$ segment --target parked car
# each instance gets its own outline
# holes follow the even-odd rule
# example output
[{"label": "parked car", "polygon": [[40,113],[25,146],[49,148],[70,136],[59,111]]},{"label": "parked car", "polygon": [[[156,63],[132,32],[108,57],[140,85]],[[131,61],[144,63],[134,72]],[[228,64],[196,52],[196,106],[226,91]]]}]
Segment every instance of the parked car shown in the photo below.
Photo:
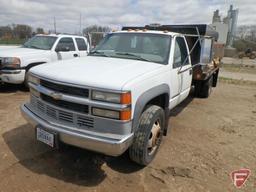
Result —
[{"label": "parked car", "polygon": [[67,35],[36,35],[30,39],[21,46],[16,48],[8,49],[5,50],[1,49],[0,54],[0,82],[15,84],[20,84],[24,83],[27,84],[27,73],[31,68],[42,64],[60,60],[72,59],[78,57],[82,57],[87,56],[89,50],[89,46],[86,38],[81,36]]},{"label": "parked car", "polygon": [[36,128],[36,139],[56,148],[60,142],[114,156],[122,155],[128,148],[131,159],[141,165],[148,165],[154,158],[159,148],[163,135],[167,135],[169,112],[189,95],[192,86],[196,87],[197,96],[208,97],[212,87],[217,85],[219,67],[217,61],[213,61],[212,46],[217,37],[216,32],[210,31],[206,25],[182,25],[184,26],[134,27],[127,27],[120,31],[108,34],[87,57],[70,61],[62,61],[35,67],[30,71],[28,80],[31,92],[31,97],[29,102],[21,106],[22,115]]}]

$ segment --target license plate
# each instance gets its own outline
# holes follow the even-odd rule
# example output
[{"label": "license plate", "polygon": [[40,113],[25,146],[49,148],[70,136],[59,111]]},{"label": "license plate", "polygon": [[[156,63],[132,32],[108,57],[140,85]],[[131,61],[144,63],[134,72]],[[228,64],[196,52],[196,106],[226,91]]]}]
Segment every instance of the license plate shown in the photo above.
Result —
[{"label": "license plate", "polygon": [[55,142],[55,135],[53,133],[49,133],[49,132],[39,127],[37,127],[36,136],[37,140],[38,140],[52,147],[56,147],[54,146]]}]

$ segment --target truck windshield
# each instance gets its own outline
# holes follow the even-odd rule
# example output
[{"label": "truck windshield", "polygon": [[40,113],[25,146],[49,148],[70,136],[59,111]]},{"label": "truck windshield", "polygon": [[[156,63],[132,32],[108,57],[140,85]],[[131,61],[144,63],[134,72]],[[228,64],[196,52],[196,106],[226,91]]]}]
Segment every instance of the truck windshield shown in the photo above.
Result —
[{"label": "truck windshield", "polygon": [[127,33],[113,33],[106,36],[99,44],[95,49],[91,51],[90,55],[95,56],[115,57],[122,58],[140,60],[158,63],[162,64],[166,64],[168,63],[171,41],[171,36],[162,34],[144,33],[134,33],[131,32]]},{"label": "truck windshield", "polygon": [[58,37],[46,36],[35,36],[33,37],[26,42],[24,43],[23,47],[26,48],[30,48],[46,50],[50,50],[55,42],[57,38]]}]

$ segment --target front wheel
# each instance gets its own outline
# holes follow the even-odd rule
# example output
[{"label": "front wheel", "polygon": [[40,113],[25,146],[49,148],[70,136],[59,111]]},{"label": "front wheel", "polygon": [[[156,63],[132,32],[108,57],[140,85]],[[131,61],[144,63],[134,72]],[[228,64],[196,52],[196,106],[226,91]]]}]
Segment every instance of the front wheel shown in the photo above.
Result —
[{"label": "front wheel", "polygon": [[137,130],[135,133],[134,140],[132,145],[129,149],[129,155],[131,159],[132,160],[137,163],[141,165],[148,165],[154,158],[157,153],[158,150],[162,140],[164,130],[165,120],[164,110],[160,107],[155,105],[151,105],[146,108],[146,109],[142,114],[140,118],[139,125]]},{"label": "front wheel", "polygon": [[29,90],[28,75],[28,72],[25,73],[24,83],[23,83],[26,90]]}]

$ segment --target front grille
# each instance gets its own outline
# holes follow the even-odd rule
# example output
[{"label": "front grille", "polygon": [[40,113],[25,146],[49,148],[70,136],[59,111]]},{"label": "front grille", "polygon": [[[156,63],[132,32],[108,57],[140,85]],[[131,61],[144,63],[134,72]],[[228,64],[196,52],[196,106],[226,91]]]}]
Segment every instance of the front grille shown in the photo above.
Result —
[{"label": "front grille", "polygon": [[[60,100],[56,100],[51,97],[41,93],[41,99],[44,101],[56,106],[66,109],[71,110],[77,112],[84,113],[88,114],[89,110],[89,109],[88,105],[78,104],[66,101]],[[49,109],[49,114],[51,114],[51,112]]]},{"label": "front grille", "polygon": [[48,81],[42,79],[41,78],[40,83],[42,86],[57,92],[63,93],[76,96],[81,96],[85,98],[88,98],[89,96],[89,90],[85,88],[81,88],[70,86],[59,84],[58,84]]},{"label": "front grille", "polygon": [[70,126],[74,128],[81,129],[90,129],[94,127],[94,122],[93,118],[76,114],[76,113],[69,112],[62,110],[60,110],[44,102],[33,96],[31,96],[31,105],[33,106],[43,119],[50,119],[55,121],[59,124],[62,124]]}]

